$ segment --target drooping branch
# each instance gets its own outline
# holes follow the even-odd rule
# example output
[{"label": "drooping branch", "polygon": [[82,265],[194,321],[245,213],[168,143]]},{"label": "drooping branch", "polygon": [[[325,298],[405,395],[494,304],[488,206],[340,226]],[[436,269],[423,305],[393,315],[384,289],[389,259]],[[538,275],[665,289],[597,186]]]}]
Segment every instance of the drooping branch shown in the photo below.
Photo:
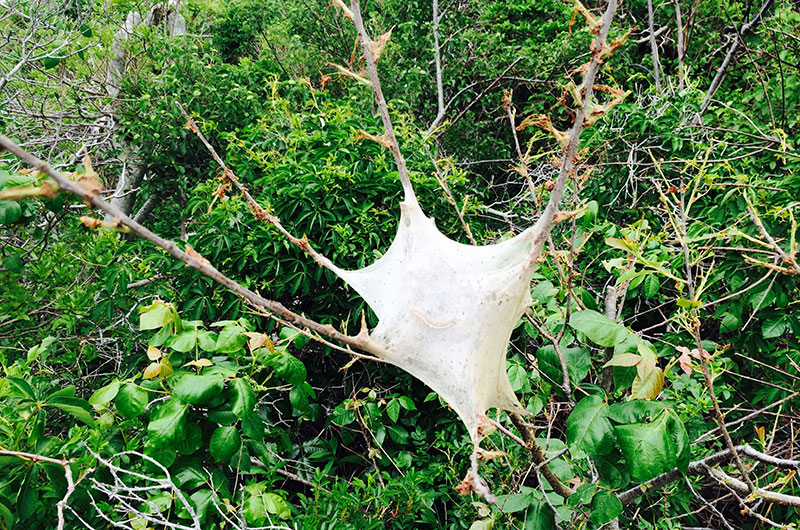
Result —
[{"label": "drooping branch", "polygon": [[[0,135],[0,148],[7,150],[54,180],[60,188],[76,195],[89,204],[109,214],[116,226],[129,228],[131,232],[163,249],[177,259],[239,295],[249,304],[276,316],[301,328],[307,328],[315,333],[363,351],[379,355],[381,351],[369,338],[365,328],[356,336],[349,336],[338,331],[330,325],[324,325],[294,312],[277,302],[265,298],[221,273],[198,253],[189,247],[185,251],[179,248],[175,242],[162,238],[132,219],[117,208],[104,200],[93,190],[85,188],[58,172],[45,162],[38,159],[18,146],[4,135]],[[379,360],[371,356],[365,356],[348,349],[348,353],[373,360]]]}]

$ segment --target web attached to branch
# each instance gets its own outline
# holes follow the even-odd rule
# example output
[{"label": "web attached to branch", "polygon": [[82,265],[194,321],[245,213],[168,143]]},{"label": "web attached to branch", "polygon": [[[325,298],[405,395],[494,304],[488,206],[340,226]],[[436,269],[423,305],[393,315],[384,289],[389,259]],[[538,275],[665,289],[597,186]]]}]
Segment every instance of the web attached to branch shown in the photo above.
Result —
[{"label": "web attached to branch", "polygon": [[412,374],[438,393],[457,413],[466,426],[474,443],[482,439],[480,427],[487,423],[486,410],[496,408],[526,414],[512,390],[506,370],[506,350],[512,331],[530,302],[529,286],[535,267],[530,257],[535,226],[511,239],[494,245],[470,246],[451,240],[437,229],[432,219],[426,217],[415,200],[401,202],[401,216],[397,234],[385,255],[366,268],[348,271],[334,267],[333,271],[361,295],[378,316],[379,324],[368,334],[378,356]]}]

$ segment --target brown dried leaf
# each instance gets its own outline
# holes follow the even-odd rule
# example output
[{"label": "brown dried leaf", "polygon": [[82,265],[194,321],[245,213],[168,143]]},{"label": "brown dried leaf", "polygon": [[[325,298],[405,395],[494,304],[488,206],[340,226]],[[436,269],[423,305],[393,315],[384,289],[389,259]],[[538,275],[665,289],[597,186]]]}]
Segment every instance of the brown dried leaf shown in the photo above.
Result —
[{"label": "brown dried leaf", "polygon": [[84,164],[85,172],[79,176],[76,183],[87,193],[88,197],[92,198],[97,195],[103,190],[103,186],[99,179],[98,175],[94,170],[87,150],[84,157]]},{"label": "brown dried leaf", "polygon": [[186,244],[186,252],[189,256],[191,258],[205,265],[210,266],[210,262],[205,258],[197,252],[190,246]]},{"label": "brown dried leaf", "polygon": [[477,454],[478,460],[487,461],[496,458],[503,457],[507,456],[506,452],[499,450],[494,450],[492,451],[483,449],[479,447],[477,449]]},{"label": "brown dried leaf", "polygon": [[88,228],[104,228],[112,231],[116,231],[126,233],[130,233],[131,229],[123,224],[122,223],[121,219],[114,217],[110,223],[103,220],[87,216],[80,216],[79,220]]},{"label": "brown dried leaf", "polygon": [[354,141],[357,142],[363,139],[369,139],[377,143],[390,150],[391,150],[391,145],[388,139],[383,135],[377,136],[367,132],[362,129],[359,129],[355,138]]}]

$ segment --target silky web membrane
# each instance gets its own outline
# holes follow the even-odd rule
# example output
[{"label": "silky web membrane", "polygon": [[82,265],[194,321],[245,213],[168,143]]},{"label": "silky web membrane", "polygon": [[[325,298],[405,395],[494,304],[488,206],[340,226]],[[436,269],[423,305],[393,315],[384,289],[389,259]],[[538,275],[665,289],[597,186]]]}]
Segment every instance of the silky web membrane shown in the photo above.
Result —
[{"label": "silky web membrane", "polygon": [[385,254],[367,268],[349,271],[333,267],[334,272],[361,295],[378,317],[380,323],[368,334],[380,358],[403,369],[424,382],[454,409],[466,426],[473,441],[477,444],[482,437],[480,427],[487,423],[486,410],[494,408],[526,414],[512,390],[506,370],[506,351],[512,331],[530,303],[530,283],[535,266],[530,259],[535,226],[506,241],[486,246],[470,246],[452,240],[438,230],[433,220],[425,216],[413,196],[401,203],[401,215],[397,234]]}]

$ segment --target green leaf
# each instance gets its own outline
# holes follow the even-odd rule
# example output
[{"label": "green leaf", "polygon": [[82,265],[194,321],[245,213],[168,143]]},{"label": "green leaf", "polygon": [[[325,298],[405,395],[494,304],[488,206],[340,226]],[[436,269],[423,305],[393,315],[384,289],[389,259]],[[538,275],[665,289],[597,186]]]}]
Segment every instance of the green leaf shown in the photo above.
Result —
[{"label": "green leaf", "polygon": [[182,374],[173,388],[173,394],[185,403],[199,405],[204,404],[220,394],[223,390],[224,384],[222,377],[218,375],[206,375]]},{"label": "green leaf", "polygon": [[397,399],[402,407],[407,410],[416,410],[416,407],[413,400],[410,397],[406,396],[399,396]]},{"label": "green leaf", "polygon": [[783,316],[779,316],[766,319],[762,324],[762,335],[764,339],[782,337],[786,330],[786,322]]},{"label": "green leaf", "polygon": [[620,425],[614,427],[619,446],[625,457],[626,463],[633,479],[639,482],[645,482],[662,473],[677,467],[679,456],[683,459],[682,436],[678,435],[673,435],[667,430],[671,423],[669,412],[665,410],[658,414],[652,422]]},{"label": "green leaf", "polygon": [[155,447],[162,447],[178,441],[184,438],[188,412],[187,407],[181,400],[174,396],[169,398],[154,411],[150,419],[147,429],[149,439]]},{"label": "green leaf", "polygon": [[45,57],[43,60],[43,65],[45,69],[50,69],[54,68],[59,64],[61,59],[56,57]]},{"label": "green leaf", "polygon": [[608,417],[613,421],[624,424],[642,422],[654,417],[670,405],[670,403],[661,401],[639,400],[611,404],[609,408]]},{"label": "green leaf", "polygon": [[605,239],[605,243],[613,248],[614,248],[628,252],[633,252],[633,248],[625,241],[621,239],[617,238],[612,238],[610,237]]},{"label": "green leaf", "polygon": [[114,400],[116,410],[122,417],[130,419],[137,417],[145,412],[149,399],[148,392],[144,389],[132,383],[126,383],[121,386]]},{"label": "green leaf", "polygon": [[3,257],[2,264],[3,268],[10,272],[14,273],[18,273],[22,271],[24,267],[24,262],[22,258],[18,253],[12,251]]},{"label": "green leaf", "polygon": [[469,530],[494,530],[494,519],[490,518],[486,518],[474,521],[469,528]]},{"label": "green leaf", "polygon": [[742,323],[741,319],[732,313],[727,312],[722,315],[722,320],[720,326],[720,333],[727,333],[734,332],[740,329]]},{"label": "green leaf", "polygon": [[271,356],[269,363],[274,367],[275,373],[289,383],[294,385],[302,383],[306,378],[307,374],[305,366],[300,360],[285,352],[278,352],[277,355]]},{"label": "green leaf", "polygon": [[242,418],[242,430],[245,435],[246,436],[254,440],[262,440],[265,429],[263,421],[257,413],[251,413]]},{"label": "green leaf", "polygon": [[8,200],[0,200],[0,225],[10,225],[18,221],[22,214],[21,206],[17,202]]},{"label": "green leaf", "polygon": [[33,401],[37,401],[37,395],[32,387],[26,380],[19,378],[9,376],[4,379],[11,385],[11,386],[14,391],[19,395]]},{"label": "green leaf", "polygon": [[645,299],[649,299],[656,295],[660,287],[660,281],[654,274],[650,274],[644,279],[643,284],[642,291],[644,295]]},{"label": "green leaf", "polygon": [[567,442],[570,447],[580,449],[588,455],[604,455],[612,451],[614,447],[614,432],[611,424],[607,416],[609,407],[599,396],[589,396],[582,399],[576,406],[567,420],[566,429]]},{"label": "green leaf", "polygon": [[212,435],[209,446],[210,453],[216,462],[226,462],[238,451],[241,445],[241,437],[235,426],[223,426],[216,429]]},{"label": "green leaf", "polygon": [[230,381],[229,393],[232,406],[232,411],[238,418],[243,418],[253,412],[256,400],[255,395],[249,383],[245,379],[238,378]]},{"label": "green leaf", "polygon": [[196,424],[187,422],[185,430],[185,438],[175,444],[175,448],[183,455],[190,455],[197,451],[203,445],[201,428]]},{"label": "green leaf", "polygon": [[179,334],[169,343],[169,347],[174,350],[183,353],[189,352],[195,349],[195,346],[197,342],[197,330],[190,330]]},{"label": "green leaf", "polygon": [[[589,352],[586,348],[577,347],[573,348],[561,348],[567,365],[567,369],[571,382],[576,385],[582,381],[589,372],[591,365],[591,357]],[[563,374],[559,358],[554,347],[550,344],[539,349],[536,354],[540,371],[558,385],[561,385],[563,378]]]},{"label": "green leaf", "polygon": [[308,397],[303,389],[295,385],[290,391],[289,396],[290,402],[295,409],[301,413],[306,411],[308,409],[309,405]]},{"label": "green leaf", "polygon": [[240,351],[247,342],[248,337],[244,334],[246,330],[235,324],[225,326],[218,336],[215,349],[219,353],[235,353]]},{"label": "green leaf", "polygon": [[167,325],[174,321],[174,310],[171,305],[158,300],[156,300],[149,306],[140,308],[140,330],[144,330],[157,329]]},{"label": "green leaf", "polygon": [[602,525],[614,519],[620,515],[622,511],[622,504],[616,495],[608,491],[599,491],[593,498],[591,504],[591,513],[589,519],[597,525]]},{"label": "green leaf", "polygon": [[398,401],[396,398],[389,401],[386,406],[385,410],[387,415],[392,422],[397,422],[399,416],[400,408],[401,408],[399,400]]},{"label": "green leaf", "polygon": [[525,519],[524,530],[556,530],[555,515],[553,511],[548,505],[543,496],[540,498],[534,498],[528,508]]},{"label": "green leaf", "polygon": [[93,408],[84,400],[79,398],[66,396],[48,397],[46,404],[57,408],[72,415],[79,420],[92,427],[96,425],[93,415]]},{"label": "green leaf", "polygon": [[593,310],[586,310],[573,313],[570,319],[570,326],[577,330],[582,332],[589,340],[598,345],[604,347],[611,347],[623,341],[629,333],[624,327],[598,312]]},{"label": "green leaf", "polygon": [[87,402],[91,405],[106,405],[112,401],[118,394],[120,387],[119,381],[115,379],[114,381],[94,392]]},{"label": "green leaf", "polygon": [[38,496],[36,480],[38,473],[38,469],[31,469],[28,473],[24,482],[17,495],[17,515],[20,520],[25,520],[31,516],[36,510],[38,501]]}]

